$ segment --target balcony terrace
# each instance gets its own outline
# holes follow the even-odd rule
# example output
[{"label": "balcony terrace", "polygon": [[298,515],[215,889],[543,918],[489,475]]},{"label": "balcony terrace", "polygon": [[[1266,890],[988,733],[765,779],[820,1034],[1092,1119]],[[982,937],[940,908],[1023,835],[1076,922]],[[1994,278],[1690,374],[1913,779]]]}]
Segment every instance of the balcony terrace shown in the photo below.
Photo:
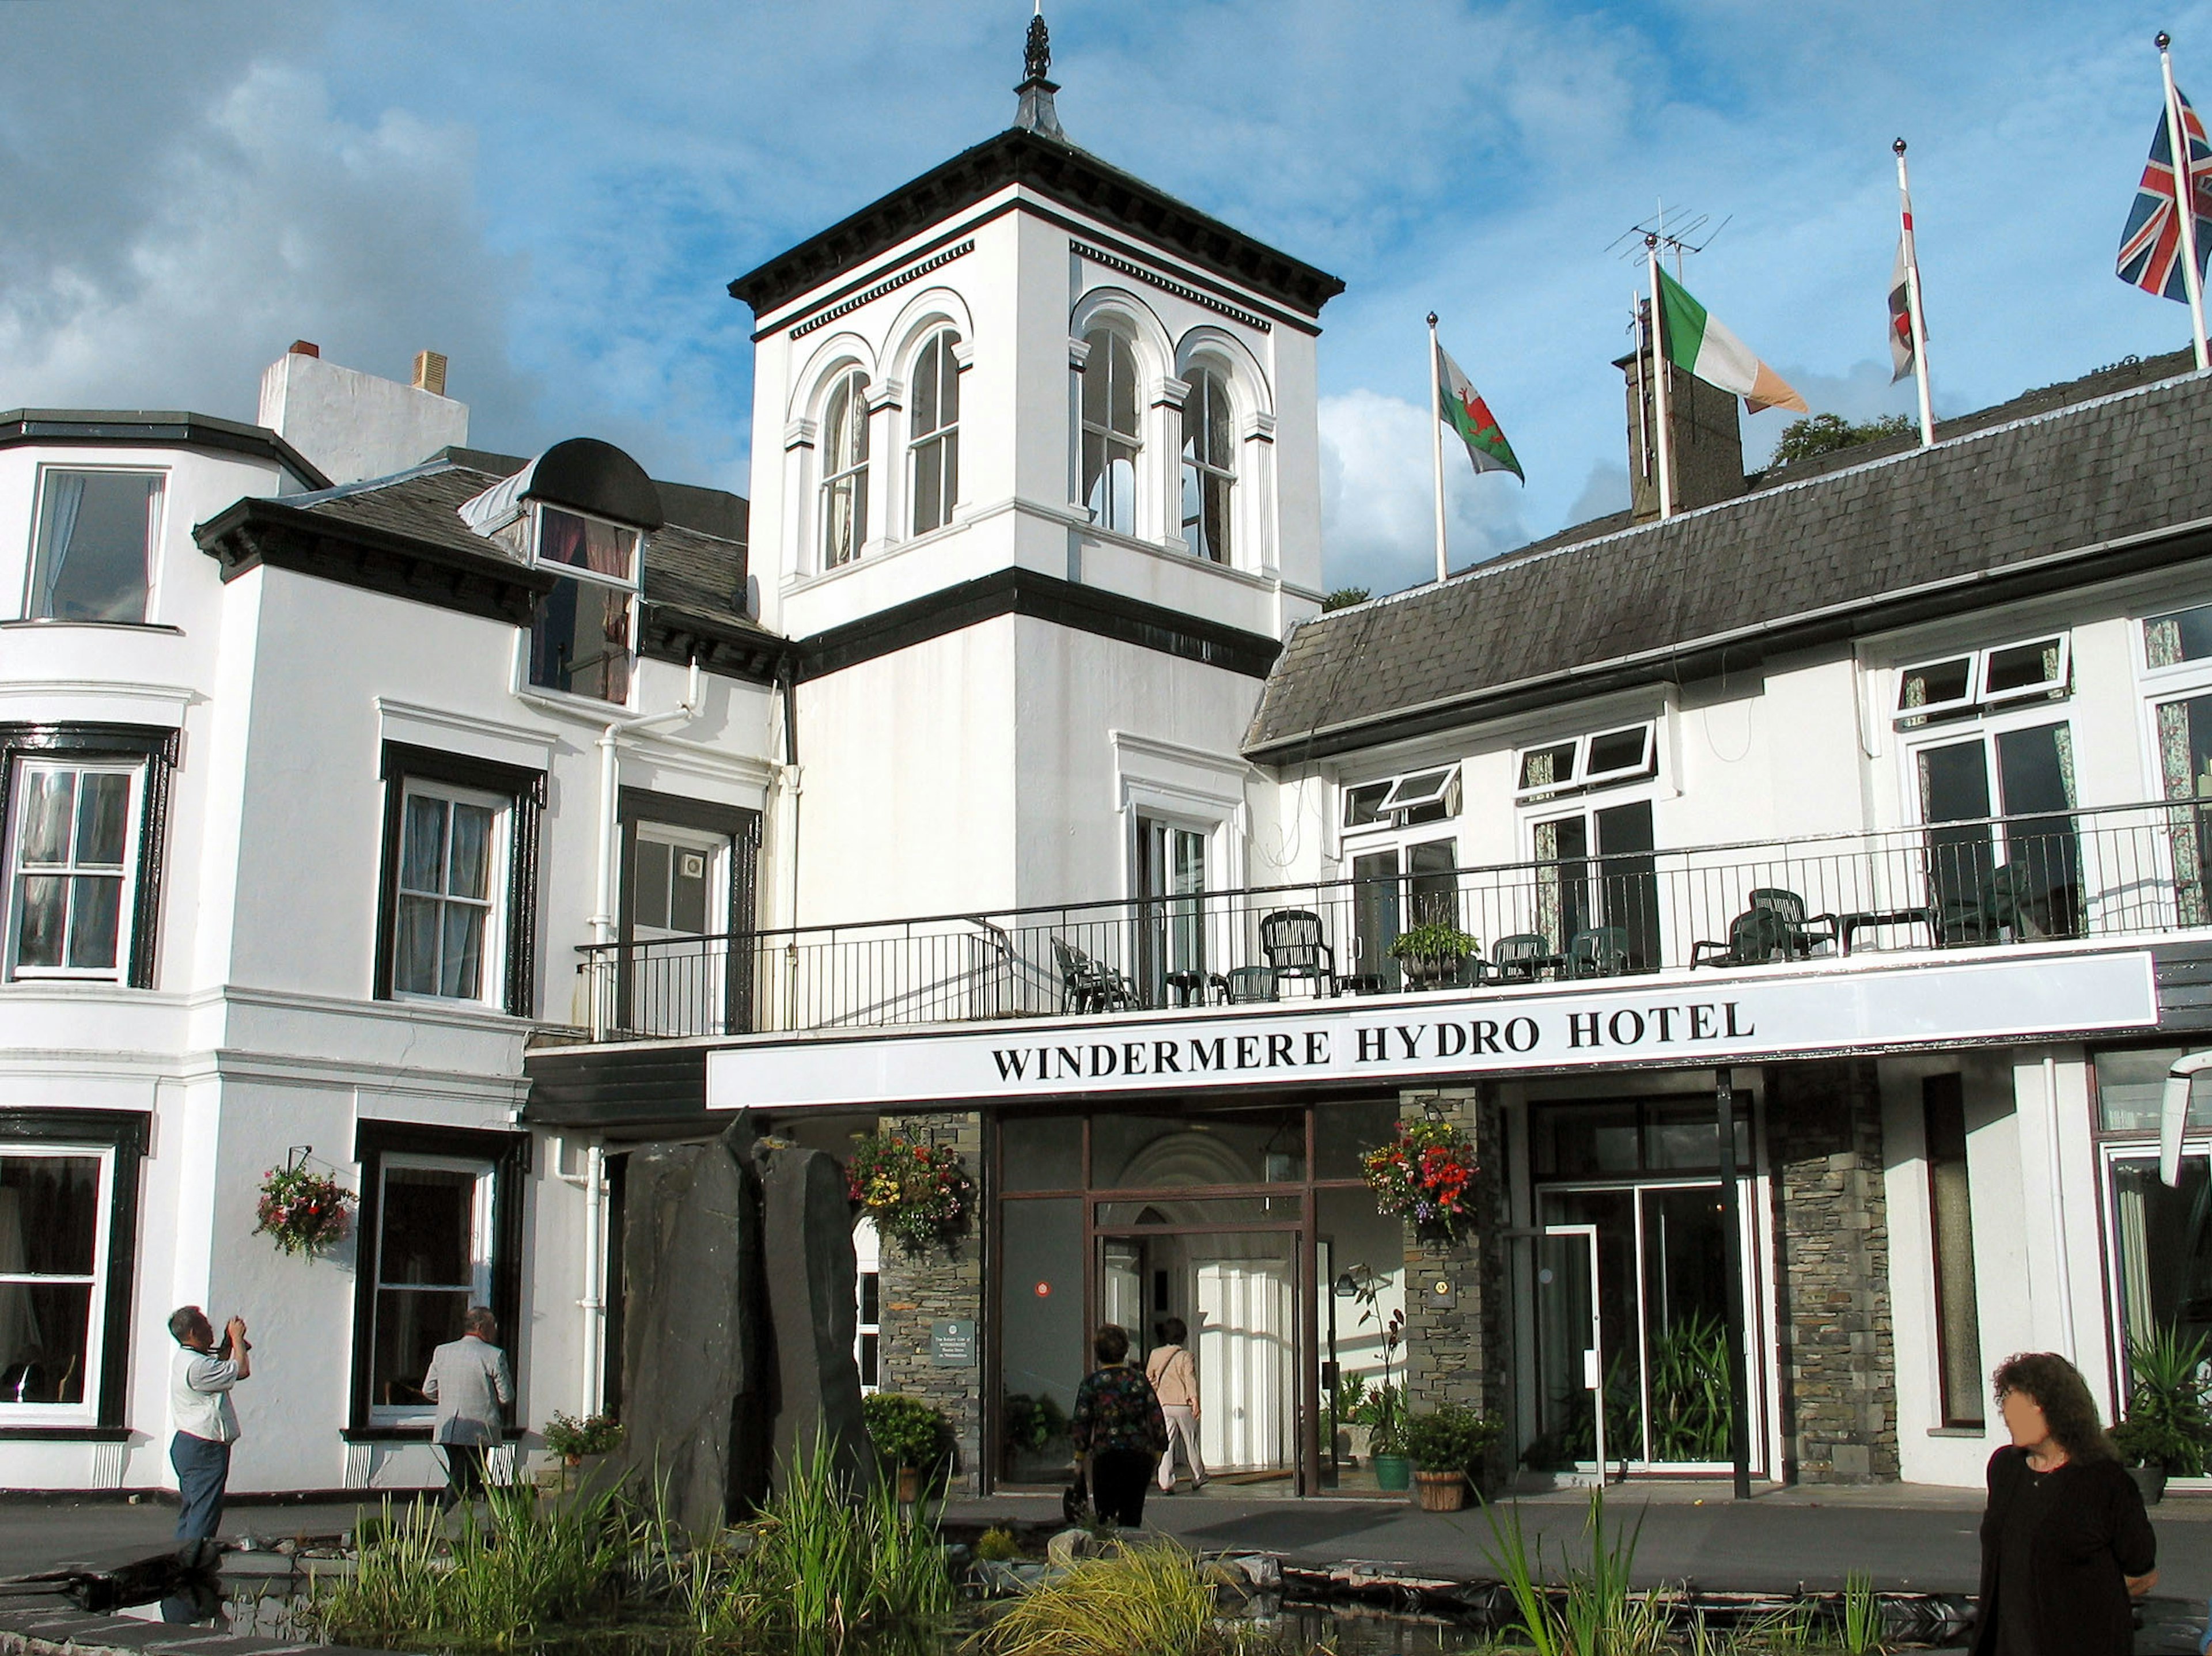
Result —
[{"label": "balcony terrace", "polygon": [[[1893,829],[1529,862],[1366,880],[1338,880],[1020,909],[585,946],[580,951],[575,1022],[599,1043],[967,1024],[998,1020],[1583,979],[1708,974],[1771,965],[1998,949],[2065,939],[2095,944],[2212,927],[2212,802],[2160,802]],[[1425,949],[1417,927],[1441,928],[1480,940],[1479,951],[1430,931]]]}]

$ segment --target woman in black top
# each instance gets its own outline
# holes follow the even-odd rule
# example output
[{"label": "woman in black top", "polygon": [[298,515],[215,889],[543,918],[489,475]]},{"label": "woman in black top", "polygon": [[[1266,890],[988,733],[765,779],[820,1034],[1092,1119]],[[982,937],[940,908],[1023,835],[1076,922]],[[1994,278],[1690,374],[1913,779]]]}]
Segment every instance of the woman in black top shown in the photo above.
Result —
[{"label": "woman in black top", "polygon": [[1974,1656],[2128,1656],[2133,1647],[2132,1598],[2146,1594],[2155,1582],[2155,1539],[2135,1483],[2118,1462],[2087,1385],[2071,1362],[2053,1353],[2030,1353],[2012,1356],[1994,1373],[1994,1391],[2013,1441],[1993,1454],[1987,1470],[1989,1499],[1981,1528],[1982,1562]]}]

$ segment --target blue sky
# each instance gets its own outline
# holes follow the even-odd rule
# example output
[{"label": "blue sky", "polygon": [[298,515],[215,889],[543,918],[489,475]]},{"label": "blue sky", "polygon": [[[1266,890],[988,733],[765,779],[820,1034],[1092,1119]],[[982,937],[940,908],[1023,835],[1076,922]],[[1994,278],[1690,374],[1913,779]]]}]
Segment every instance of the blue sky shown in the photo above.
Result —
[{"label": "blue sky", "polygon": [[[1321,341],[1327,577],[1391,591],[1430,572],[1423,315],[1429,308],[1516,445],[1531,482],[1452,471],[1455,567],[1626,501],[1620,353],[1636,270],[1607,248],[1660,197],[1731,222],[1685,272],[1692,291],[1821,408],[1857,416],[1910,408],[1910,387],[1889,385],[1882,309],[1895,234],[1892,137],[1910,138],[1939,413],[1958,412],[2186,339],[2186,312],[2118,283],[2112,258],[2159,108],[2154,32],[2171,30],[2182,85],[2212,88],[2212,1],[2070,4],[1729,0],[1628,6],[1347,0],[1052,0],[1061,118],[1075,142],[1348,281]],[[349,365],[401,376],[416,348],[445,349],[477,443],[523,451],[580,432],[623,442],[659,475],[744,488],[750,436],[750,313],[723,290],[729,278],[1009,121],[1026,0],[576,5],[516,0],[264,0],[188,7],[19,0],[0,7],[0,405],[179,406],[250,419],[259,368],[298,336]],[[1747,456],[1768,452],[1780,419],[1747,422]]]}]

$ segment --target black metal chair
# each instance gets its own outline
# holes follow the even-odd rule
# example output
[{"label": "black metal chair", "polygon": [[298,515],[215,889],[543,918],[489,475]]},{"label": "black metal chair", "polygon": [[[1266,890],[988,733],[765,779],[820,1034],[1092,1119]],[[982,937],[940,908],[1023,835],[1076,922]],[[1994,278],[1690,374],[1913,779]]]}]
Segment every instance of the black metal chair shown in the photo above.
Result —
[{"label": "black metal chair", "polygon": [[1063,985],[1062,1012],[1108,1011],[1134,1007],[1139,1002],[1135,988],[1118,969],[1101,962],[1054,935],[1050,940]]},{"label": "black metal chair", "polygon": [[1287,909],[1274,911],[1263,917],[1260,924],[1261,946],[1278,984],[1289,980],[1310,980],[1316,983],[1318,992],[1338,993],[1338,980],[1333,949],[1324,940],[1321,918],[1311,911]]}]

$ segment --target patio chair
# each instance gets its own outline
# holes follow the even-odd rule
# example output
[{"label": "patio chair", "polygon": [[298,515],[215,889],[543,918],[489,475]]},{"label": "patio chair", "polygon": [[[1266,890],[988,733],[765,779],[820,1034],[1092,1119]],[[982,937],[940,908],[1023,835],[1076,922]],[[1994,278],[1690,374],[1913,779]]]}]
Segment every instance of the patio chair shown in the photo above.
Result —
[{"label": "patio chair", "polygon": [[[1802,896],[1780,888],[1757,888],[1748,894],[1749,907],[1731,922],[1728,942],[1700,941],[1692,944],[1690,966],[1744,967],[1778,961],[1808,959],[1817,947],[1837,942],[1836,919],[1831,914],[1807,917]],[[1814,925],[1825,925],[1826,930],[1813,930]]]},{"label": "patio chair", "polygon": [[1565,958],[1565,975],[1570,978],[1606,977],[1626,973],[1630,965],[1626,930],[1621,927],[1601,926],[1577,931],[1571,937]]},{"label": "patio chair", "polygon": [[1261,945],[1279,985],[1286,980],[1304,979],[1316,982],[1317,992],[1338,993],[1338,981],[1333,949],[1323,940],[1322,924],[1317,913],[1304,910],[1278,910],[1265,915],[1260,924]]},{"label": "patio chair", "polygon": [[1276,969],[1265,966],[1247,966],[1234,968],[1225,974],[1227,999],[1231,1004],[1271,1002],[1278,999]]},{"label": "patio chair", "polygon": [[1534,982],[1545,968],[1556,965],[1559,959],[1552,949],[1548,938],[1542,934],[1525,933],[1504,936],[1495,940],[1490,961],[1475,961],[1475,982]]},{"label": "patio chair", "polygon": [[[1748,893],[1748,903],[1752,908],[1764,908],[1782,917],[1789,930],[1789,947],[1794,958],[1807,958],[1816,946],[1836,943],[1835,915],[1826,913],[1807,915],[1805,899],[1795,891],[1777,888],[1756,888]],[[1814,931],[1813,927],[1825,925],[1826,931]]]},{"label": "patio chair", "polygon": [[1133,986],[1118,969],[1096,961],[1055,935],[1050,940],[1063,986],[1062,1012],[1107,1011],[1136,1006],[1138,998]]}]

